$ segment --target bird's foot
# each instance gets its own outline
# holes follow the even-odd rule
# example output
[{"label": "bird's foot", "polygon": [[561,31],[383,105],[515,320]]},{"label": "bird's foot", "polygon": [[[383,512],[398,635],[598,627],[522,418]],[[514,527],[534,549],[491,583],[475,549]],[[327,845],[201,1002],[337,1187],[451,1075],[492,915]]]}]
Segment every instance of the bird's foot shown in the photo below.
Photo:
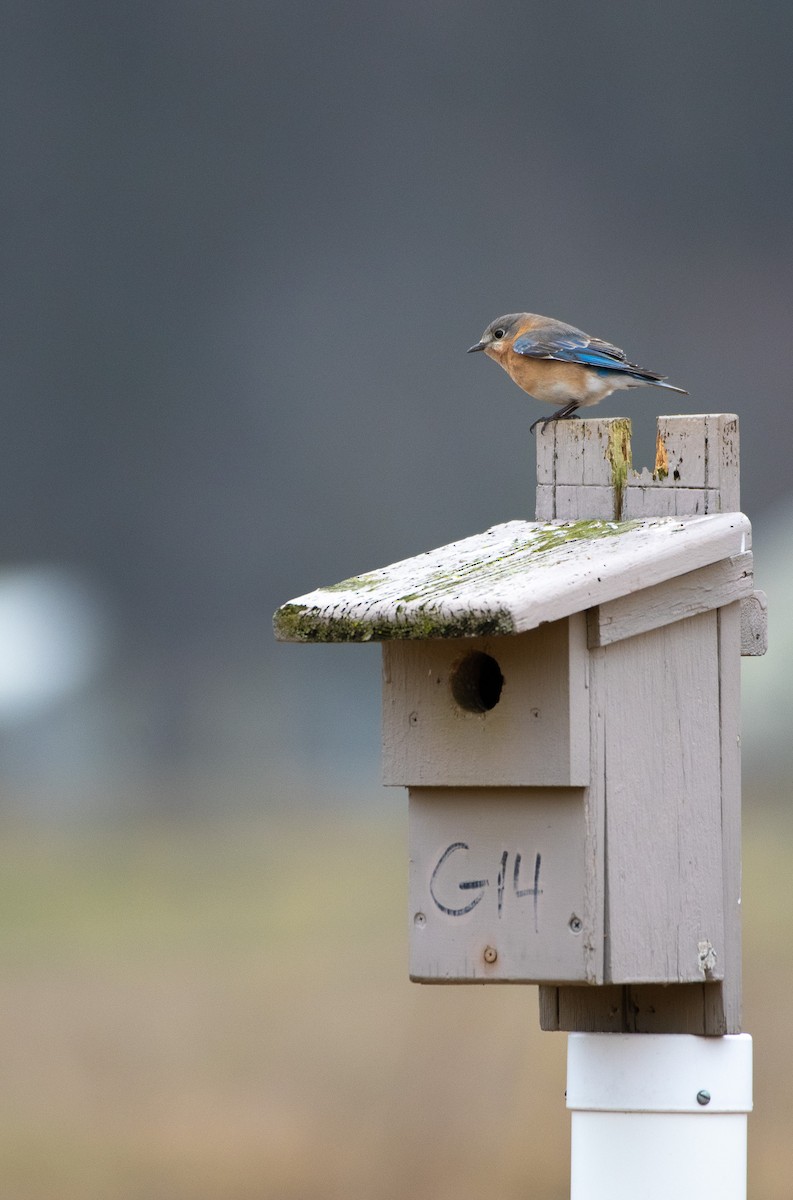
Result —
[{"label": "bird's foot", "polygon": [[539,418],[532,423],[530,427],[530,433],[533,433],[538,425],[542,426],[543,434],[549,424],[558,420],[566,420],[575,418],[579,415],[576,410],[578,405],[574,405],[568,405],[545,418]]}]

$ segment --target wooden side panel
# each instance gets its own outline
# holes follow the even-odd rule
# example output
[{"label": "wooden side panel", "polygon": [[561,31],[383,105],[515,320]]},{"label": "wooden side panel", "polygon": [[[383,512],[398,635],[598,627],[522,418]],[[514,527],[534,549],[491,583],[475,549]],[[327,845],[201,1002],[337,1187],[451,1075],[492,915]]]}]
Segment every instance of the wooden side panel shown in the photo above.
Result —
[{"label": "wooden side panel", "polygon": [[582,789],[482,788],[410,788],[410,973],[413,980],[430,983],[575,981],[593,983],[602,980],[602,941],[588,924],[585,891],[586,829]]},{"label": "wooden side panel", "polygon": [[721,833],[718,618],[715,611],[606,647],[605,739],[606,743],[607,937],[606,979],[616,983],[665,983],[721,980],[725,967]]},{"label": "wooden side panel", "polygon": [[[723,1028],[712,1032],[740,1032],[742,1015],[741,942],[741,764],[740,741],[740,689],[741,603],[734,603],[721,609],[717,614],[718,626],[721,739],[722,835],[724,862],[725,964],[725,985],[723,991]],[[719,1015],[718,1011],[713,1013],[712,1021],[717,1023]]]},{"label": "wooden side panel", "polygon": [[[586,630],[583,612],[518,636],[385,643],[383,647],[383,777],[386,784],[412,786],[583,786],[588,783],[589,743]],[[494,660],[503,679],[500,697],[493,707],[485,711],[469,711],[455,699],[453,682],[466,662],[478,653]]]},{"label": "wooden side panel", "polygon": [[[710,791],[710,832],[702,830],[702,847],[711,846],[722,858],[723,900],[706,881],[715,879],[719,867],[712,861],[689,872],[689,884],[698,892],[702,881],[711,906],[720,908],[724,924],[720,965],[724,980],[713,978],[708,982],[608,985],[600,987],[565,986],[540,988],[540,1021],[542,1029],[602,1032],[685,1033],[716,1036],[741,1032],[740,891],[740,823],[739,668],[740,602],[736,602],[703,619],[705,623],[717,622],[718,694],[708,702],[705,692],[698,694],[703,709],[716,710],[720,724],[717,770],[707,770],[703,787],[686,789],[698,804]],[[623,804],[618,815],[612,792],[609,797],[609,885],[615,881],[614,839],[621,837],[621,825],[628,827],[640,864],[656,863],[660,849],[663,861],[669,863],[669,846],[673,830],[668,820],[647,833],[645,810]],[[593,757],[591,797],[604,774],[595,766],[598,714],[605,698],[599,663],[600,656],[612,655],[615,647],[592,651]],[[654,760],[653,731],[659,732],[655,720],[637,750],[639,760],[651,755],[650,769],[660,769]],[[631,923],[648,910],[634,902],[629,890],[622,886],[609,891],[621,894]],[[717,732],[692,725],[690,745],[696,753]],[[691,766],[677,746],[675,752],[687,778],[691,778]],[[677,863],[684,854],[682,841],[672,860],[676,870],[669,877],[678,885]],[[678,920],[667,910],[672,942],[676,941]],[[619,916],[613,903],[608,903],[610,930]],[[716,786],[721,792],[720,812],[712,800]],[[691,724],[684,707],[679,718],[680,726]],[[689,805],[681,805],[680,816],[686,818]],[[607,715],[611,721],[617,715],[610,704]],[[631,827],[637,816],[643,825],[638,829]],[[712,671],[705,691],[712,693]],[[699,908],[688,902],[689,915]],[[668,692],[661,699],[668,708]],[[673,671],[679,655],[671,658]],[[647,881],[641,879],[642,897]]]}]

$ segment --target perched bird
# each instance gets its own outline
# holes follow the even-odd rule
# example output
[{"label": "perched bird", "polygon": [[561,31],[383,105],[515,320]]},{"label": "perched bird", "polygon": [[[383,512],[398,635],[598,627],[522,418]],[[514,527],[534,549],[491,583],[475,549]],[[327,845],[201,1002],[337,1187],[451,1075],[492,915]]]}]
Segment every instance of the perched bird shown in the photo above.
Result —
[{"label": "perched bird", "polygon": [[630,363],[621,349],[563,322],[535,314],[515,313],[499,317],[486,328],[479,342],[469,348],[468,353],[482,351],[503,367],[518,386],[536,399],[561,406],[551,416],[534,421],[529,429],[533,431],[541,422],[544,430],[550,421],[573,417],[579,407],[592,406],[615,390],[647,385],[662,387],[687,395],[685,390],[665,382],[665,377]]}]

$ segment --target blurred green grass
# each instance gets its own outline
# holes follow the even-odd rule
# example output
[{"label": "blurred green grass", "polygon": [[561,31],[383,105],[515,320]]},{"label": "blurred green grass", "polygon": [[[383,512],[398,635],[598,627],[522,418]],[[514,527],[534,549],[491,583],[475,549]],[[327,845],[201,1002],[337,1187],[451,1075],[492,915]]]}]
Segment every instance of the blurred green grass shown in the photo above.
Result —
[{"label": "blurred green grass", "polygon": [[[336,1200],[448,1200],[483,1194],[560,1200],[568,1194],[569,1122],[564,1106],[565,1037],[539,1032],[534,988],[422,988],[408,983],[405,927],[407,858],[403,797],[396,792],[368,812],[297,809],[289,815],[85,827],[5,826],[0,847],[0,1194],[20,1200],[206,1200]],[[790,1026],[793,950],[788,932],[793,819],[782,803],[747,805],[745,847],[745,1026],[756,1038],[756,1111],[750,1122],[750,1198],[787,1200],[793,1171]]]}]

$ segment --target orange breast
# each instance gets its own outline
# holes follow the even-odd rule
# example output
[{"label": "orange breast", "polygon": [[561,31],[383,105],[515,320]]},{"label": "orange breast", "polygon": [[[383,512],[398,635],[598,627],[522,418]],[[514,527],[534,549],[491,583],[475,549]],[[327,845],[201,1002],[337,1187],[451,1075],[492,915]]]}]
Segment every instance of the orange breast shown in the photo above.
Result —
[{"label": "orange breast", "polygon": [[592,403],[594,399],[599,399],[611,389],[604,379],[602,388],[591,388],[590,381],[598,381],[598,377],[590,370],[577,364],[568,364],[553,360],[535,359],[515,353],[509,350],[499,355],[493,355],[518,386],[537,399],[551,403],[562,404],[570,400],[576,400],[582,403]]}]

